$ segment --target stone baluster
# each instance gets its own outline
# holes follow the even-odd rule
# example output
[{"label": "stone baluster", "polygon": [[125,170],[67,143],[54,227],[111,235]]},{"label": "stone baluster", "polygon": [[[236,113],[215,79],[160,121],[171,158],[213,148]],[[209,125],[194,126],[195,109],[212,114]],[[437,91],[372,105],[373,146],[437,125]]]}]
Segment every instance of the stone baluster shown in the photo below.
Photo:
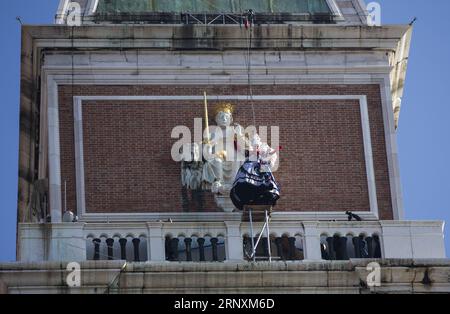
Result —
[{"label": "stone baluster", "polygon": [[179,239],[177,238],[172,238],[170,242],[170,249],[171,253],[170,255],[171,261],[178,261],[178,256],[179,250],[178,252]]},{"label": "stone baluster", "polygon": [[328,237],[326,240],[328,244],[328,252],[329,260],[336,260],[336,254],[334,244],[334,237]]},{"label": "stone baluster", "polygon": [[186,261],[192,261],[192,252],[191,250],[192,238],[186,238],[184,239],[186,254]]},{"label": "stone baluster", "polygon": [[134,249],[134,261],[138,262],[140,261],[139,250],[140,239],[138,238],[134,238],[132,241]]},{"label": "stone baluster", "polygon": [[114,259],[113,252],[114,239],[110,238],[109,237],[106,241],[107,247],[108,260],[112,260]]},{"label": "stone baluster", "polygon": [[367,242],[364,237],[364,235],[360,235],[359,237],[360,241],[360,246],[361,258],[368,258],[369,256],[368,246]]},{"label": "stone baluster", "polygon": [[348,238],[346,237],[341,237],[340,239],[342,251],[342,254],[343,260],[349,260],[349,254],[347,244]]},{"label": "stone baluster", "polygon": [[199,246],[199,260],[201,261],[205,261],[205,252],[204,247],[205,239],[203,238],[199,238],[198,237],[197,242]]},{"label": "stone baluster", "polygon": [[249,236],[245,235],[243,238],[243,246],[244,258],[247,259],[248,259],[248,255],[251,254],[251,241]]},{"label": "stone baluster", "polygon": [[170,261],[172,259],[171,246],[171,238],[167,236],[165,238],[165,259]]},{"label": "stone baluster", "polygon": [[263,252],[263,256],[267,257],[269,256],[268,245],[268,238],[266,237],[262,237],[261,242],[262,240]]},{"label": "stone baluster", "polygon": [[216,238],[211,238],[210,243],[211,241],[212,251],[212,257],[213,261],[218,261],[218,254],[217,249],[218,239]]},{"label": "stone baluster", "polygon": [[333,237],[334,241],[334,245],[336,256],[336,260],[348,260],[347,245],[347,238],[345,237],[341,237],[336,235]]},{"label": "stone baluster", "polygon": [[126,238],[123,238],[119,239],[119,240],[121,255],[121,260],[127,260],[126,248],[127,240]]},{"label": "stone baluster", "polygon": [[288,238],[289,246],[289,259],[291,260],[295,260],[296,256],[296,248],[295,244],[296,240],[295,237],[290,237]]},{"label": "stone baluster", "polygon": [[281,237],[277,237],[275,240],[275,244],[277,249],[277,253],[279,257],[283,260],[285,260],[286,259],[283,253],[282,245],[282,241],[283,241]]},{"label": "stone baluster", "polygon": [[339,246],[340,256],[341,260],[348,260],[349,258],[347,248],[347,237],[340,237],[339,240],[340,244]]},{"label": "stone baluster", "polygon": [[353,237],[352,240],[355,254],[355,258],[361,258],[361,239],[358,237]]},{"label": "stone baluster", "polygon": [[328,246],[327,242],[321,242],[320,246],[321,248],[321,256],[323,260],[329,260],[330,258],[328,252]]},{"label": "stone baluster", "polygon": [[340,243],[339,238],[340,240],[340,236],[334,235],[333,238],[333,246],[336,260],[340,260],[341,256]]},{"label": "stone baluster", "polygon": [[372,237],[368,237],[364,240],[366,240],[367,246],[368,258],[372,258],[374,257],[373,246],[373,239]]},{"label": "stone baluster", "polygon": [[99,260],[100,258],[100,246],[101,240],[97,238],[95,238],[94,240],[93,238],[94,248],[94,255],[93,259],[95,260]]},{"label": "stone baluster", "polygon": [[378,235],[374,235],[373,238],[374,256],[374,258],[381,258],[381,247],[380,240]]}]

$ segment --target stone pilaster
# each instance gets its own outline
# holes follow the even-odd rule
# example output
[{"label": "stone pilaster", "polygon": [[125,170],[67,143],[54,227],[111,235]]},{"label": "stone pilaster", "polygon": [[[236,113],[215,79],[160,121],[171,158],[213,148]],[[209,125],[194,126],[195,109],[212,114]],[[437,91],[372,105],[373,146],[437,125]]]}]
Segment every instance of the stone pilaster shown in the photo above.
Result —
[{"label": "stone pilaster", "polygon": [[305,241],[304,246],[305,260],[322,260],[321,254],[320,243],[320,231],[317,227],[317,222],[303,222],[305,237],[304,236]]},{"label": "stone pilaster", "polygon": [[147,241],[148,249],[148,259],[151,261],[165,261],[165,248],[164,237],[162,232],[163,224],[162,222],[147,222],[148,234],[148,243]]},{"label": "stone pilaster", "polygon": [[226,261],[243,261],[243,244],[240,231],[241,221],[225,221],[226,226],[227,230],[226,241]]}]

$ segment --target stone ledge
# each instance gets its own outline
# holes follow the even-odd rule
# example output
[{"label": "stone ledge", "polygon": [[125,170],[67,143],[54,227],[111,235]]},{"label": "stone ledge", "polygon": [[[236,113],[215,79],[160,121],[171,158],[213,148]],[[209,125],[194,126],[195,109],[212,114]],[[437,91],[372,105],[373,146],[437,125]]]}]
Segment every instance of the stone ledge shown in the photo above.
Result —
[{"label": "stone ledge", "polygon": [[[275,261],[271,263],[267,262],[259,262],[255,263],[245,262],[235,262],[229,261],[221,263],[217,262],[131,262],[126,264],[126,271],[131,272],[155,272],[178,271],[184,272],[189,271],[193,272],[200,271],[241,271],[245,272],[252,271],[349,271],[354,270],[358,267],[364,267],[371,262],[375,262],[379,263],[381,267],[407,267],[411,268],[420,267],[448,267],[450,270],[450,259],[351,259],[348,261],[286,261],[285,262]],[[53,271],[64,270],[68,262],[8,262],[6,263],[0,263],[0,272],[9,271],[18,271],[49,270]],[[106,269],[110,270],[121,269],[126,262],[118,260],[112,261],[85,261],[80,263],[82,269]]]},{"label": "stone ledge", "polygon": [[[131,263],[127,264],[123,261],[90,261],[81,263],[82,288],[72,289],[66,287],[65,279],[68,274],[65,268],[66,263],[12,263],[0,264],[0,282],[3,282],[3,292],[14,293],[96,293],[108,291],[112,293],[373,293],[450,293],[450,260],[410,260],[406,259],[356,260],[347,261],[302,262],[222,263],[173,263],[169,262],[157,263]],[[364,284],[368,274],[366,267],[370,261],[377,261],[381,267],[381,287],[371,290]]]},{"label": "stone ledge", "polygon": [[[93,25],[72,28],[68,26],[58,25],[23,25],[22,32],[28,34],[32,40],[44,40],[52,47],[57,47],[92,48],[92,42],[97,45],[100,41],[103,48],[108,46],[120,48],[150,47],[164,49],[214,49],[218,50],[235,49],[247,49],[247,34],[245,28],[241,28],[237,25],[211,25],[207,28],[200,25]],[[296,48],[333,49],[352,48],[371,49],[378,48],[396,50],[398,43],[407,33],[411,26],[406,25],[389,25],[378,27],[358,26],[320,25],[261,25],[256,28],[254,37],[256,49],[269,48]],[[71,41],[72,33],[76,41]]]}]

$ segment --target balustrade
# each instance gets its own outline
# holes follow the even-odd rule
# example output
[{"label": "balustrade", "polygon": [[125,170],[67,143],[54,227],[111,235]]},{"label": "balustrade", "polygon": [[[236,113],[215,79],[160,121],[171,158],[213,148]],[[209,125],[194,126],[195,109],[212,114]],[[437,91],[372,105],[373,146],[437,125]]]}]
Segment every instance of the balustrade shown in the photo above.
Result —
[{"label": "balustrade", "polygon": [[351,258],[381,258],[381,248],[380,239],[378,235],[367,236],[363,234],[356,236],[350,234],[346,236],[342,236],[339,234],[334,234],[333,236],[323,235],[321,237],[321,241],[320,246],[322,259],[329,260],[347,260]]},{"label": "balustrade", "polygon": [[181,235],[177,237],[172,237],[171,235],[167,235],[165,240],[166,260],[171,261],[203,262],[205,261],[220,262],[225,260],[225,241],[224,237],[220,236],[215,237],[207,236],[200,237],[196,236],[186,237]]},{"label": "balustrade", "polygon": [[109,237],[104,235],[99,237],[88,236],[86,244],[86,254],[88,260],[124,260],[138,262],[147,260],[147,242],[145,236],[137,237],[129,236],[124,238],[119,236]]},{"label": "balustrade", "polygon": [[[304,258],[304,244],[303,237],[299,235],[295,236],[296,237],[285,235],[279,237],[272,235],[270,237],[270,243],[271,253],[272,259],[276,259],[288,261],[303,260]],[[259,244],[256,248],[256,259],[259,260],[263,259],[268,259],[269,255],[268,247],[267,242],[268,241],[267,237],[262,237]],[[251,260],[251,239],[248,235],[244,235],[243,240],[243,244],[244,256],[247,260]],[[255,246],[259,237],[254,237],[254,242]]]},{"label": "balustrade", "polygon": [[[160,245],[161,251],[157,252],[151,256],[160,255],[160,259],[154,259],[159,261],[164,260],[174,262],[221,262],[225,261],[229,252],[225,246],[227,242],[225,233],[192,234],[188,231],[174,233],[169,229],[162,233]],[[158,246],[158,240],[149,243],[147,234],[141,232],[139,237],[131,234],[124,236],[117,234],[112,236],[103,231],[100,235],[89,234],[86,240],[86,259],[91,260],[123,260],[137,262],[149,260],[149,250]],[[315,247],[309,247],[309,259],[340,260],[347,260],[353,258],[381,258],[382,254],[380,237],[375,233],[369,236],[364,233],[357,235],[349,233],[344,237],[340,231],[330,235],[323,233],[320,237],[320,249],[318,245],[319,241],[311,242]],[[269,254],[268,240],[270,243],[270,255],[273,260],[292,261],[298,261],[308,258],[305,254],[305,247],[308,243],[302,233],[297,233],[293,236],[294,230],[284,233],[275,229],[269,238],[262,236],[256,250],[256,260],[268,260]],[[252,260],[251,253],[252,242],[248,234],[243,234],[240,241],[237,237],[237,243],[242,243],[243,260]],[[256,245],[259,234],[253,239]]]}]

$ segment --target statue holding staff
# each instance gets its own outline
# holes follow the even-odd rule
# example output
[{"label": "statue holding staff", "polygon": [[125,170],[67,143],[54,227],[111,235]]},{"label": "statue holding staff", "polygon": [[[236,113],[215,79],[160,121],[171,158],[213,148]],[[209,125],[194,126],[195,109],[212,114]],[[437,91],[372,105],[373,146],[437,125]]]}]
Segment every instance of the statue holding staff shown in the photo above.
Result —
[{"label": "statue holding staff", "polygon": [[234,122],[233,117],[234,108],[232,104],[225,102],[217,104],[214,114],[216,125],[209,126],[208,115],[208,106],[206,93],[204,93],[204,118],[206,127],[204,132],[203,153],[203,158],[198,158],[200,143],[192,143],[191,150],[192,149],[196,158],[189,162],[185,161],[182,162],[182,184],[189,189],[197,189],[210,190],[215,196],[216,204],[225,211],[233,211],[235,207],[230,197],[230,193],[237,178],[237,175],[243,165],[250,160],[260,165],[261,173],[268,172],[275,163],[277,159],[277,152],[261,140],[254,127],[246,131],[250,135],[247,137],[242,126]]}]

